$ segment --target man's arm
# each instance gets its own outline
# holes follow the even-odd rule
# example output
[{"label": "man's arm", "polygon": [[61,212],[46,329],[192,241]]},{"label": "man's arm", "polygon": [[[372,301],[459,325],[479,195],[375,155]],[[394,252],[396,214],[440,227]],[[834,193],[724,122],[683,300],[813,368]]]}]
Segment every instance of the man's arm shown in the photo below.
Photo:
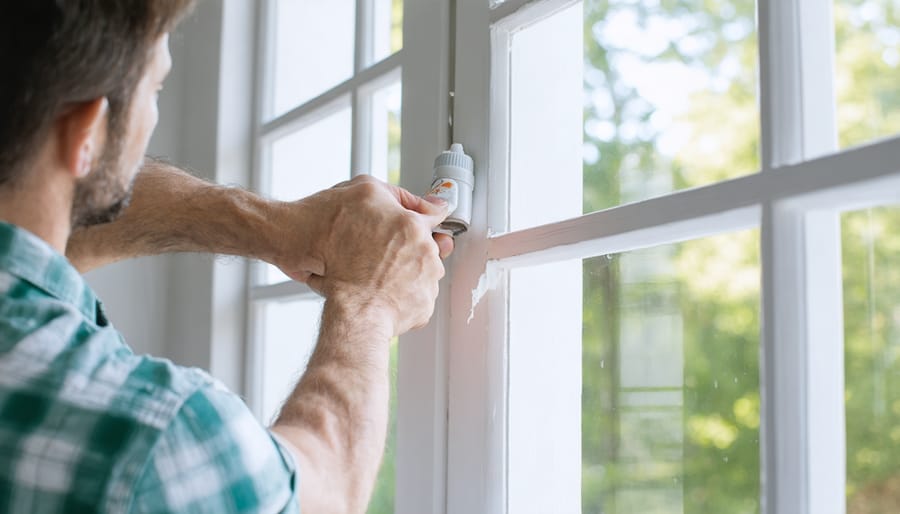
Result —
[{"label": "man's arm", "polygon": [[[115,222],[78,229],[69,239],[66,253],[71,262],[83,273],[124,259],[175,252],[198,252],[241,256],[266,261],[279,267],[291,278],[304,282],[311,273],[323,275],[325,264],[322,255],[314,247],[317,238],[322,238],[323,221],[345,208],[348,182],[308,198],[292,202],[270,200],[240,188],[219,186],[198,178],[169,163],[149,158],[135,180],[131,204]],[[452,252],[453,242],[449,236],[435,234],[442,257]]]},{"label": "man's arm", "polygon": [[438,291],[438,283],[444,272],[431,230],[447,216],[446,204],[435,205],[401,191],[398,202],[392,195],[398,191],[373,182],[363,182],[352,185],[370,223],[340,223],[340,216],[332,226],[333,242],[344,250],[338,255],[332,253],[327,260],[329,267],[324,277],[310,276],[309,284],[326,296],[319,340],[305,373],[284,405],[273,429],[293,446],[300,470],[300,498],[303,512],[363,513],[369,501],[383,453],[388,417],[389,389],[389,346],[391,337],[425,324],[431,316]]},{"label": "man's arm", "polygon": [[[278,259],[279,247],[285,242],[279,240],[278,217],[285,217],[286,204],[265,199],[245,190],[220,186],[206,182],[162,161],[148,159],[135,181],[131,203],[119,219],[113,222],[81,229],[73,233],[67,246],[67,256],[80,271],[85,272],[113,262],[135,257],[172,252],[202,252],[244,256],[273,262]],[[302,231],[309,226],[305,219],[306,211],[298,204],[292,210],[292,228],[298,233],[294,245],[302,245],[306,239]],[[295,248],[301,253],[304,248]]]}]

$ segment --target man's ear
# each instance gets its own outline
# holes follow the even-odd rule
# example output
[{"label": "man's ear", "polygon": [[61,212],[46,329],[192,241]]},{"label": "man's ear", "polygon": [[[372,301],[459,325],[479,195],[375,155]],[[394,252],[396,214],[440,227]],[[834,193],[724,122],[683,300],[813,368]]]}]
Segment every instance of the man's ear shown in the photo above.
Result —
[{"label": "man's ear", "polygon": [[89,174],[104,148],[106,137],[108,102],[106,96],[91,101],[78,104],[63,115],[57,122],[59,142],[59,160],[71,176],[77,179],[82,178]]}]

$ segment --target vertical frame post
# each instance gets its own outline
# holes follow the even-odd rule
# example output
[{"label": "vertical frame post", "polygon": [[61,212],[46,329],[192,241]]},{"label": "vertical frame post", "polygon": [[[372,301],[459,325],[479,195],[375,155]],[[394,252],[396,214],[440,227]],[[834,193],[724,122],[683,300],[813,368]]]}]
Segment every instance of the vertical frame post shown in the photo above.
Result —
[{"label": "vertical frame post", "polygon": [[[844,513],[845,457],[843,379],[843,346],[840,248],[840,230],[835,211],[810,211],[797,202],[769,202],[764,205],[762,229],[763,280],[762,391],[763,511],[771,514]],[[817,157],[837,149],[834,89],[834,30],[831,1],[803,0],[759,0],[762,148],[764,173],[771,173],[773,168]]]},{"label": "vertical frame post", "polygon": [[[445,514],[447,499],[447,322],[449,315],[448,291],[451,279],[449,275],[443,280],[432,323],[424,328],[401,337],[399,349],[396,475],[395,514]],[[450,30],[451,2],[418,0],[405,0],[403,21],[402,102],[402,125],[401,186],[418,194],[424,193],[430,185],[432,164],[435,156],[449,145],[449,88],[451,44]]]}]

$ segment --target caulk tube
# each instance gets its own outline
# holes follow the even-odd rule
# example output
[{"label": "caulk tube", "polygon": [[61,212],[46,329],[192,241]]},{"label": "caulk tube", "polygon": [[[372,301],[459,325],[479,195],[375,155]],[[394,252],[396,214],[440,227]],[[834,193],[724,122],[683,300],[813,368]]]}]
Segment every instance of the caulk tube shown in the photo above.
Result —
[{"label": "caulk tube", "polygon": [[442,152],[435,161],[434,168],[434,180],[429,195],[441,198],[448,202],[450,213],[447,218],[435,231],[455,236],[468,230],[471,221],[472,209],[472,200],[474,185],[474,161],[470,156],[466,155],[461,144],[453,144],[449,151]]}]

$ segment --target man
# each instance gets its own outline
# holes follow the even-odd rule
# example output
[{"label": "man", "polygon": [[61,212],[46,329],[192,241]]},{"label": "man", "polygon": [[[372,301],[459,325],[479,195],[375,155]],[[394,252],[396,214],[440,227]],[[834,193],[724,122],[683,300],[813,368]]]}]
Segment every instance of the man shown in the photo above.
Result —
[{"label": "man", "polygon": [[[0,180],[0,513],[73,512],[295,512],[362,513],[367,506],[383,449],[387,422],[389,339],[429,320],[443,270],[440,258],[452,252],[452,240],[430,234],[448,213],[446,203],[424,199],[372,179],[359,178],[294,203],[268,201],[243,191],[212,186],[159,162],[144,163],[143,153],[157,120],[156,97],[171,64],[166,36],[191,7],[192,0],[32,0],[0,4]],[[79,273],[119,259],[168,251],[207,251],[263,259],[324,294],[326,299],[318,344],[305,373],[269,432],[256,422],[240,399],[200,370],[179,368],[167,361],[134,355],[107,321],[103,309]]]}]

